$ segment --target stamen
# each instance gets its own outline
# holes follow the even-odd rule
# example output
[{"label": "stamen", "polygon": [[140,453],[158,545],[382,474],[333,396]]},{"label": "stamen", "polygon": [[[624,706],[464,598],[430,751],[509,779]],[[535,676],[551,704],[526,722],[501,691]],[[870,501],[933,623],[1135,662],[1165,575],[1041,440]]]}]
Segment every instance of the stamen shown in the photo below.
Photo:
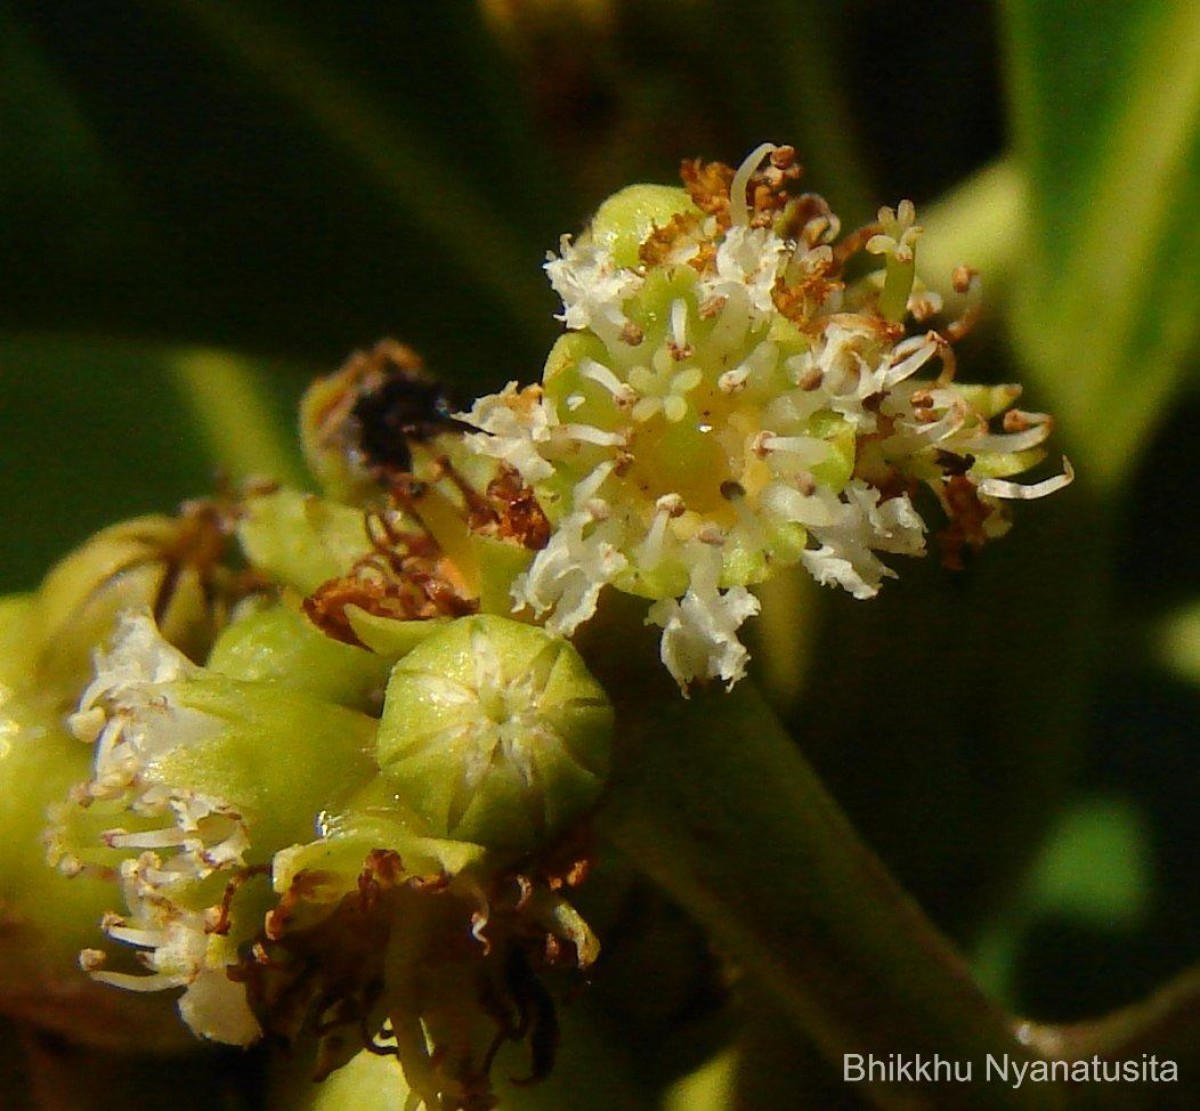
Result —
[{"label": "stamen", "polygon": [[169,939],[166,931],[159,929],[149,929],[126,926],[117,922],[106,927],[106,933],[114,940],[123,942],[140,948],[151,949],[166,945]]},{"label": "stamen", "polygon": [[820,463],[827,457],[831,449],[828,442],[814,437],[804,436],[794,436],[790,437],[780,436],[767,432],[756,437],[754,448],[757,453],[784,453],[794,456],[797,462],[810,466]]},{"label": "stamen", "polygon": [[115,829],[102,832],[100,837],[109,848],[126,848],[149,849],[176,847],[188,847],[195,850],[203,844],[200,838],[186,834],[178,828],[173,827],[134,833],[121,829]]},{"label": "stamen", "polygon": [[606,461],[594,469],[586,478],[576,485],[574,492],[574,498],[577,504],[587,503],[593,499],[600,487],[616,467],[614,461]]},{"label": "stamen", "polygon": [[601,446],[619,447],[625,445],[625,436],[618,432],[607,432],[589,425],[575,424],[563,425],[564,431],[569,438]]},{"label": "stamen", "polygon": [[[918,421],[925,422],[919,429],[908,428],[887,439],[887,450],[894,452],[913,452],[930,443],[938,443],[955,434],[964,424],[968,415],[968,408],[960,399],[956,399],[949,409],[938,419],[934,420],[934,413],[929,409],[921,409],[916,413]],[[956,449],[961,446],[956,444]]]},{"label": "stamen", "polygon": [[[921,344],[916,350],[891,365],[884,377],[884,385],[889,388],[909,377],[929,361],[938,350],[940,345],[934,333],[930,333],[923,337],[912,337]],[[897,354],[903,353],[911,341],[907,341],[898,345],[895,350]]]},{"label": "stamen", "polygon": [[1048,422],[1030,427],[1021,432],[994,434],[985,433],[971,439],[960,441],[957,446],[962,450],[972,453],[1003,452],[1018,452],[1028,450],[1041,444],[1050,436],[1052,429]]},{"label": "stamen", "polygon": [[670,312],[671,331],[675,346],[680,349],[687,346],[687,327],[688,319],[687,304],[681,297],[673,301]]},{"label": "stamen", "polygon": [[187,985],[188,977],[178,974],[155,973],[144,975],[104,971],[90,972],[92,980],[130,991],[147,993],[166,990]]},{"label": "stamen", "polygon": [[610,368],[593,359],[585,358],[578,364],[581,376],[600,385],[611,393],[617,405],[622,408],[632,404],[636,399],[636,391],[627,383],[620,381]]},{"label": "stamen", "polygon": [[668,524],[673,515],[670,509],[662,504],[664,500],[660,498],[653,521],[639,552],[639,563],[648,570],[652,570],[658,566],[662,559],[667,535]]},{"label": "stamen", "polygon": [[1052,419],[1048,414],[1012,409],[1005,413],[1002,419],[1002,427],[1006,433],[1021,432],[1036,424],[1043,425],[1052,424]]},{"label": "stamen", "polygon": [[734,176],[730,192],[730,213],[733,226],[749,228],[750,224],[750,213],[747,201],[747,192],[750,179],[765,157],[778,149],[777,145],[768,142],[760,145],[742,162]]},{"label": "stamen", "polygon": [[1063,463],[1064,473],[1031,485],[1025,485],[1005,480],[992,478],[984,479],[979,483],[978,490],[980,494],[1006,500],[1033,500],[1050,495],[1071,484],[1075,476],[1074,470],[1068,459],[1064,456]]}]

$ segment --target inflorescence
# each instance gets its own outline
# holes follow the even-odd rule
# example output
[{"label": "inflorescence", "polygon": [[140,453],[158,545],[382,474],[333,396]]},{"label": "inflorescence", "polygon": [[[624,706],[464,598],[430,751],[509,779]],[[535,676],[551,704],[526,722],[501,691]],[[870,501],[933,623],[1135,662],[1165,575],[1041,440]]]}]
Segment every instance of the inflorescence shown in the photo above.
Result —
[{"label": "inflorescence", "polygon": [[[764,144],[735,169],[688,161],[681,188],[637,185],[608,199],[580,237],[565,236],[545,266],[567,325],[535,385],[511,384],[462,411],[409,349],[389,340],[311,387],[300,412],[304,450],[322,496],[253,481],[234,498],[188,504],[178,519],[148,518],[109,529],[58,565],[35,597],[4,609],[5,632],[34,647],[32,673],[2,691],[31,720],[52,722],[71,706],[70,731],[93,748],[91,775],[51,808],[45,843],[58,870],[107,884],[124,905],[101,923],[116,952],[85,948],[80,963],[94,980],[139,992],[181,987],[180,1014],[198,1035],[233,1044],[314,1036],[320,1077],[364,1050],[397,1057],[415,1103],[448,1110],[493,1106],[488,1070],[505,1040],[530,1041],[536,1074],[548,1067],[552,1005],[542,979],[592,966],[599,943],[570,900],[592,862],[587,820],[606,788],[615,720],[607,695],[569,638],[596,613],[606,588],[647,600],[646,623],[661,627],[661,658],[679,686],[742,679],[748,662],[738,629],[760,606],[751,589],[790,565],[866,599],[893,573],[880,555],[923,555],[927,530],[916,499],[941,505],[943,558],[950,565],[1008,528],[1005,502],[1047,495],[1071,481],[1071,472],[1022,486],[1011,479],[1042,461],[1050,417],[1013,408],[1019,388],[958,384],[953,347],[975,315],[979,279],[965,267],[952,276],[966,309],[936,329],[942,301],[915,277],[919,226],[909,201],[847,236],[824,199],[802,190],[793,150]],[[47,730],[12,729],[17,744],[34,745]]]}]

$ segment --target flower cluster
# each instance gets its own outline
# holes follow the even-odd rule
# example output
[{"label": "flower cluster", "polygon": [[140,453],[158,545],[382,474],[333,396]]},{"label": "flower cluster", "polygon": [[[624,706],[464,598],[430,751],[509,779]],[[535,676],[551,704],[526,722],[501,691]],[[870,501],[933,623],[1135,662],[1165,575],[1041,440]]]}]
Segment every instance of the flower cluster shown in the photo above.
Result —
[{"label": "flower cluster", "polygon": [[[582,237],[565,238],[546,266],[568,330],[549,355],[541,383],[482,398],[461,418],[476,426],[475,449],[512,467],[533,490],[554,530],[514,587],[513,600],[565,636],[593,615],[605,585],[652,600],[647,620],[662,627],[662,659],[681,685],[714,677],[733,683],[744,674],[747,657],[736,630],[759,606],[749,588],[780,566],[802,563],[818,580],[870,598],[891,571],[876,553],[923,554],[926,526],[912,499],[920,485],[931,489],[951,520],[944,536],[949,563],[1007,527],[1002,500],[1042,496],[1070,481],[1070,473],[1027,487],[1006,480],[1036,464],[1052,425],[1045,415],[1011,410],[1017,387],[982,388],[957,385],[951,343],[963,325],[908,333],[906,319],[926,319],[941,303],[915,281],[916,214],[910,201],[880,212],[878,222],[839,241],[840,223],[821,197],[792,191],[800,173],[791,148],[767,145],[753,152],[736,172],[721,165],[684,164],[684,189],[636,186],[605,202]],[[883,256],[887,268],[852,282],[846,275],[852,259],[863,254]],[[977,279],[965,269],[954,276],[962,292],[971,293]]]},{"label": "flower cluster", "polygon": [[[741,678],[748,662],[738,629],[760,606],[751,588],[791,564],[865,599],[892,573],[880,555],[924,553],[926,526],[914,499],[926,487],[949,519],[940,537],[948,564],[1006,529],[1004,501],[1042,496],[1071,481],[1067,473],[1027,486],[1010,480],[1041,461],[1050,418],[1014,409],[1017,387],[957,384],[952,344],[968,325],[978,281],[965,268],[954,276],[968,312],[937,330],[911,326],[941,313],[940,299],[916,280],[917,216],[907,201],[847,237],[822,198],[795,190],[800,172],[791,149],[764,145],[736,169],[688,162],[682,188],[636,186],[609,199],[580,238],[565,237],[546,267],[568,329],[551,351],[540,383],[482,398],[463,413],[410,349],[387,340],[311,387],[301,407],[302,444],[321,496],[253,481],[236,495],[108,528],[50,572],[36,597],[0,605],[0,643],[34,649],[12,676],[0,652],[0,703],[11,702],[0,769],[50,766],[66,746],[45,836],[51,862],[89,896],[111,900],[100,927],[116,947],[83,949],[79,962],[93,981],[142,993],[181,988],[180,1015],[202,1037],[244,1046],[266,1035],[317,1039],[319,1077],[363,1051],[397,1057],[413,1100],[444,1111],[494,1106],[488,1072],[503,1041],[529,1041],[536,1075],[548,1066],[553,1016],[542,973],[591,966],[599,943],[569,899],[591,864],[586,822],[608,779],[615,711],[569,637],[595,614],[606,586],[646,599],[665,665],[679,684]],[[68,706],[70,732],[91,748],[90,767],[59,725]]]},{"label": "flower cluster", "polygon": [[[227,627],[201,667],[164,640],[148,612],[126,614],[70,722],[77,736],[94,747],[93,773],[50,813],[49,856],[66,875],[107,879],[120,889],[126,909],[103,916],[107,937],[136,950],[141,968],[90,947],[80,964],[97,981],[142,993],[182,987],[179,1012],[192,1031],[216,1041],[247,1046],[267,1032],[293,1039],[307,1032],[319,1035],[318,1077],[339,1066],[378,1037],[393,1039],[408,1086],[432,1108],[491,1106],[487,1072],[500,1042],[529,1035],[528,995],[547,999],[535,976],[548,963],[585,968],[597,957],[596,939],[562,893],[585,875],[585,857],[562,845],[605,782],[612,717],[606,698],[569,644],[536,628],[489,615],[431,627],[429,637],[397,660],[334,641],[285,606],[259,603]],[[381,695],[347,679],[356,672],[385,686]]]}]

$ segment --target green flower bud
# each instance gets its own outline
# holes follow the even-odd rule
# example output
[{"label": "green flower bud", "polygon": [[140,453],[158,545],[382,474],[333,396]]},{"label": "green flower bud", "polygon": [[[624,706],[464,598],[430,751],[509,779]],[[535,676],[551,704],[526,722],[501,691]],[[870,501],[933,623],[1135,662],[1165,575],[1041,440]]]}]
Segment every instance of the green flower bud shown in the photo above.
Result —
[{"label": "green flower bud", "polygon": [[212,671],[238,680],[273,683],[288,689],[300,691],[325,701],[366,712],[378,712],[390,668],[399,654],[390,658],[335,640],[318,630],[306,617],[284,604],[268,606],[241,617],[221,632],[205,665]]},{"label": "green flower bud", "polygon": [[591,240],[598,246],[611,252],[614,262],[620,267],[634,267],[638,265],[641,246],[656,229],[664,228],[680,215],[699,216],[699,211],[691,202],[686,191],[682,188],[653,184],[640,184],[625,188],[604,201],[593,217],[589,229]]},{"label": "green flower bud", "polygon": [[613,714],[606,695],[572,646],[540,629],[498,617],[482,615],[457,621],[420,644],[398,663],[389,681],[376,749],[379,766],[400,800],[424,817],[433,836],[472,841],[492,848],[524,852],[560,835],[579,814],[593,804],[605,781],[609,764]]},{"label": "green flower bud", "polygon": [[509,474],[498,474],[496,463],[469,451],[457,436],[447,438],[447,454],[435,460],[430,481],[397,483],[392,495],[379,494],[372,509],[362,509],[285,489],[247,496],[236,532],[252,568],[304,597],[303,608],[312,623],[328,636],[359,647],[376,646],[369,627],[364,633],[359,626],[370,620],[413,626],[402,637],[416,641],[426,634],[415,626],[476,612],[508,611],[513,581],[525,571],[545,536],[545,519],[531,493]]},{"label": "green flower bud", "polygon": [[28,648],[31,641],[36,642],[39,633],[38,612],[34,595],[24,594],[0,596],[0,687],[7,689],[33,687],[37,685],[29,667]]},{"label": "green flower bud", "polygon": [[237,537],[248,561],[253,567],[303,594],[309,594],[326,581],[344,575],[354,562],[372,551],[363,511],[309,494],[284,489],[250,495],[245,500],[237,527]]}]

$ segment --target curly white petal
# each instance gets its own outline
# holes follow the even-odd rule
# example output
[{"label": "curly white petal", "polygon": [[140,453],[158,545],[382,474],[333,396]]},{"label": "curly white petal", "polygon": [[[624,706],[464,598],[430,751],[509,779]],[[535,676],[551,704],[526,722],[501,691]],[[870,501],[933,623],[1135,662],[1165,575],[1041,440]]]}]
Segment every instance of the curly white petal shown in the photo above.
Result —
[{"label": "curly white petal", "polygon": [[545,548],[538,553],[528,571],[518,577],[513,586],[513,598],[518,607],[528,604],[537,616],[553,610],[546,623],[547,629],[567,637],[595,613],[601,590],[627,566],[628,561],[608,536],[602,522],[603,512],[600,506],[591,503],[562,521]]},{"label": "curly white petal", "polygon": [[731,687],[744,676],[749,654],[737,637],[737,630],[746,619],[759,613],[759,601],[743,587],[718,590],[719,556],[697,544],[694,550],[695,565],[688,589],[681,600],[669,598],[659,600],[648,611],[646,622],[663,628],[660,651],[662,660],[685,694],[690,683],[696,680],[721,679]]},{"label": "curly white petal", "polygon": [[627,320],[622,308],[624,301],[635,294],[644,280],[634,271],[617,266],[609,249],[588,243],[574,244],[570,235],[563,235],[560,241],[560,255],[548,254],[545,269],[552,286],[563,302],[564,312],[556,317],[572,330],[591,329],[602,335],[618,333]]},{"label": "curly white petal", "polygon": [[920,556],[924,551],[924,522],[905,494],[880,501],[880,493],[859,478],[847,485],[838,519],[832,525],[811,527],[810,532],[820,545],[818,549],[804,552],[801,557],[805,566],[821,585],[840,585],[858,599],[872,598],[878,591],[884,577],[895,577],[895,573],[874,555],[874,551]]},{"label": "curly white petal", "polygon": [[554,423],[552,415],[539,390],[519,390],[516,382],[509,382],[500,393],[482,397],[476,401],[470,411],[456,414],[455,418],[482,430],[483,434],[471,436],[472,447],[479,453],[499,460],[516,469],[525,482],[532,484],[548,477],[553,473],[553,466],[542,456],[542,449],[550,440]]}]

